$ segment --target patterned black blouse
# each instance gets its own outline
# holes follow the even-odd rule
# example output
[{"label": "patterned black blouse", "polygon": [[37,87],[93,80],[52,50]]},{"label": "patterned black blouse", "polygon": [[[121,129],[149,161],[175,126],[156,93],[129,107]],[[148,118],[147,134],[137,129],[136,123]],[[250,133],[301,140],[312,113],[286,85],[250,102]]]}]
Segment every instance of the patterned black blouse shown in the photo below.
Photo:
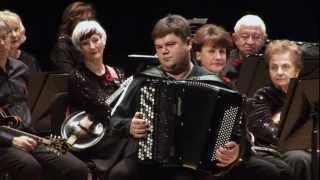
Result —
[{"label": "patterned black blouse", "polygon": [[249,103],[251,106],[248,116],[248,129],[255,135],[257,145],[269,146],[272,145],[277,145],[278,141],[278,124],[274,123],[272,119],[273,115],[281,111],[282,106],[283,107],[286,95],[283,91],[273,86],[267,86],[256,91],[253,97],[249,99]]},{"label": "patterned black blouse", "polygon": [[91,115],[94,121],[103,123],[108,129],[109,125],[109,121],[106,121],[109,117],[110,108],[106,101],[109,96],[116,90],[124,79],[124,73],[117,68],[113,68],[117,74],[118,78],[114,78],[108,70],[106,65],[106,73],[101,76],[96,75],[91,71],[83,64],[82,64],[72,71],[69,77],[68,84],[68,90],[72,107],[80,110],[84,110]]}]

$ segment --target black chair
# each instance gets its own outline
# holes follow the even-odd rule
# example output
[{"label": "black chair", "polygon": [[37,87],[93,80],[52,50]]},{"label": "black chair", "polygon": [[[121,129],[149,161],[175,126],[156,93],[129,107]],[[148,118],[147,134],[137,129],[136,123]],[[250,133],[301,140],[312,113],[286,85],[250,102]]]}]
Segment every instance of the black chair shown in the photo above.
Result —
[{"label": "black chair", "polygon": [[[53,134],[56,135],[61,135],[61,126],[63,122],[70,114],[70,110],[68,93],[66,92],[60,92],[55,95],[52,99],[50,107],[50,111],[51,129]],[[97,159],[92,159],[90,160],[85,162],[90,170],[91,176],[92,176],[92,180],[102,180],[103,178],[102,176],[104,175],[105,169],[103,165],[103,160]]]}]

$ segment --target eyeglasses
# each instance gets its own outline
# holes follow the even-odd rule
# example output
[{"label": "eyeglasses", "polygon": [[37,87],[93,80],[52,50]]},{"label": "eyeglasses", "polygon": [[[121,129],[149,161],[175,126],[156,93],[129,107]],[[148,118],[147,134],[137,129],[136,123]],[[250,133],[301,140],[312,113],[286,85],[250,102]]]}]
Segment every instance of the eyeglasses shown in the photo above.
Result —
[{"label": "eyeglasses", "polygon": [[279,71],[280,68],[282,72],[287,72],[292,68],[294,68],[289,64],[284,64],[279,66],[277,65],[271,65],[269,69],[271,71],[269,72],[275,73]]}]

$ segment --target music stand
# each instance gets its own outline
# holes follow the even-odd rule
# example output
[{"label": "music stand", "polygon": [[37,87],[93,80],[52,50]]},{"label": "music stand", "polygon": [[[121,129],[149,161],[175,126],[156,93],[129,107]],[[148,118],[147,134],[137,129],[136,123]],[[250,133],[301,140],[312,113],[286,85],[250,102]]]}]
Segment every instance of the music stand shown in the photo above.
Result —
[{"label": "music stand", "polygon": [[306,54],[303,58],[303,64],[304,66],[301,72],[300,71],[299,78],[302,79],[314,79],[319,78],[319,66],[320,68],[319,60],[319,56],[306,56]]},{"label": "music stand", "polygon": [[53,74],[47,73],[46,75],[44,74],[45,78],[41,84],[41,88],[37,87],[37,82],[31,82],[30,87],[30,91],[37,89],[38,94],[32,96],[36,97],[33,103],[34,104],[31,110],[32,118],[32,122],[36,130],[40,133],[48,133],[51,131],[51,127],[49,114],[51,102],[51,98],[56,94],[60,92],[66,92],[67,90],[67,82],[68,74]]},{"label": "music stand", "polygon": [[140,72],[146,68],[151,66],[155,66],[159,64],[158,57],[154,55],[135,54],[131,54],[127,55],[107,55],[105,63],[114,67],[117,67],[121,69],[125,72],[126,76],[128,77],[139,72]]},{"label": "music stand", "polygon": [[45,84],[46,80],[47,80],[48,72],[33,72],[30,74],[29,83],[29,87],[28,100],[31,113],[32,112],[37,101],[39,97],[39,95],[42,89]]},{"label": "music stand", "polygon": [[250,97],[259,89],[267,85],[271,82],[269,76],[268,69],[263,56],[250,56],[244,59],[243,60],[243,61],[239,75],[239,77],[236,84],[236,89],[240,92]]},{"label": "music stand", "polygon": [[130,62],[134,62],[137,66],[137,68],[135,68],[135,70],[134,74],[136,74],[152,66],[156,66],[159,65],[158,57],[154,55],[149,55],[135,54],[131,54],[127,56],[129,57]]},{"label": "music stand", "polygon": [[192,36],[194,37],[196,33],[197,30],[203,25],[207,23],[208,19],[209,18],[197,18],[195,17],[191,19],[188,19],[189,24],[190,24]]},{"label": "music stand", "polygon": [[306,149],[312,149],[312,169],[313,177],[319,177],[319,169],[318,171],[319,163],[319,156],[317,150],[319,143],[319,119],[312,119],[311,115],[312,115],[314,109],[318,109],[319,101],[319,78],[314,79],[291,79],[287,95],[287,99],[285,103],[284,107],[281,113],[279,133],[279,143],[278,147],[279,151],[284,152],[289,150]]}]

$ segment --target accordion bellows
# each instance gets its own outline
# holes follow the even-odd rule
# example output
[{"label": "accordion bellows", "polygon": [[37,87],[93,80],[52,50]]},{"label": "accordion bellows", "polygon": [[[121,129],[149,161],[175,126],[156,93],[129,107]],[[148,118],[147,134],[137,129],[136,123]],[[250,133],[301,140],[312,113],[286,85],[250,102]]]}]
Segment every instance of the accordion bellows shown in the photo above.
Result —
[{"label": "accordion bellows", "polygon": [[148,163],[157,163],[163,166],[184,167],[210,172],[214,172],[216,161],[216,150],[230,140],[237,124],[241,124],[241,114],[242,96],[235,91],[198,81],[174,81],[158,79],[148,79],[141,88],[138,106],[138,110],[143,113],[143,117],[148,123],[150,128],[150,132],[146,138],[139,141],[138,148],[138,160]]}]

